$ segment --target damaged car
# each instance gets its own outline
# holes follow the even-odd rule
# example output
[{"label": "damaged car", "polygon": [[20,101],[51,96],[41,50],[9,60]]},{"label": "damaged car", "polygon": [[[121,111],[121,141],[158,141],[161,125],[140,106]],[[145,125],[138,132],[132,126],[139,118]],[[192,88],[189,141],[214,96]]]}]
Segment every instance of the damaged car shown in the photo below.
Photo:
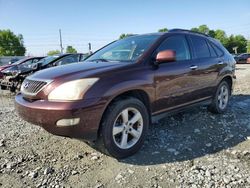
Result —
[{"label": "damaged car", "polygon": [[85,57],[85,55],[80,53],[70,54],[72,53],[69,53],[65,54],[61,54],[50,56],[48,56],[35,63],[29,63],[29,62],[21,64],[18,64],[14,66],[8,68],[2,71],[3,75],[3,79],[1,81],[1,89],[4,90],[9,90],[13,92],[19,91],[22,83],[25,78],[30,75],[37,71],[56,66],[70,64],[68,63],[78,62],[82,61]]},{"label": "damaged car", "polygon": [[[10,68],[13,69],[17,69],[17,67],[23,64],[28,65],[30,65],[36,63],[43,58],[45,57],[26,57],[28,58],[24,58],[13,63],[10,60],[9,64],[7,64],[0,66],[0,79],[3,79],[4,73],[3,75],[3,71],[6,69],[9,69],[10,71]],[[10,67],[14,67],[15,68],[12,68]]]}]

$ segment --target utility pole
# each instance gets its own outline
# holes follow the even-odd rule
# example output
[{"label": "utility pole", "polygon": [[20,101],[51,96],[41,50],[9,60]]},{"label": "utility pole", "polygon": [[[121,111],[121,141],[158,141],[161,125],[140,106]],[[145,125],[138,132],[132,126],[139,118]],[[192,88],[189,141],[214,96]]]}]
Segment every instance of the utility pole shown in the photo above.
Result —
[{"label": "utility pole", "polygon": [[61,33],[61,29],[59,29],[60,43],[61,53],[63,53],[62,39]]},{"label": "utility pole", "polygon": [[92,54],[91,49],[91,43],[88,43],[89,53],[89,55]]}]

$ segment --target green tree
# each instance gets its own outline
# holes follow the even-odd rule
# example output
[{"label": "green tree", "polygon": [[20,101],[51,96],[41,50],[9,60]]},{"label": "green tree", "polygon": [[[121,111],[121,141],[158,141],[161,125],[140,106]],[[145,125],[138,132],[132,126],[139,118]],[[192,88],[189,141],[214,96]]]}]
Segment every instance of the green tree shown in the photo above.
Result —
[{"label": "green tree", "polygon": [[230,35],[230,37],[228,39],[227,44],[226,42],[225,46],[230,53],[234,53],[233,47],[237,47],[237,53],[245,53],[247,50],[247,41],[245,37],[241,35]]},{"label": "green tree", "polygon": [[218,39],[224,46],[226,46],[228,42],[228,38],[225,32],[225,31],[218,29],[214,31],[216,32],[215,33],[214,38]]},{"label": "green tree", "polygon": [[197,28],[191,28],[191,31],[198,32],[199,32],[199,29]]},{"label": "green tree", "polygon": [[47,55],[51,56],[56,54],[60,54],[60,51],[58,50],[52,50],[48,52]]},{"label": "green tree", "polygon": [[17,35],[15,35],[12,31],[8,30],[0,30],[0,56],[22,56],[24,55],[26,50],[23,43],[23,37],[21,34]]},{"label": "green tree", "polygon": [[163,29],[159,29],[158,32],[167,32],[169,30],[166,28],[161,28]]},{"label": "green tree", "polygon": [[214,38],[215,38],[216,32],[213,30],[209,30],[208,35]]},{"label": "green tree", "polygon": [[124,34],[124,33],[120,35],[119,38],[119,39],[123,39],[130,36],[133,36],[133,34]]},{"label": "green tree", "polygon": [[201,25],[200,24],[199,29],[200,32],[208,35],[210,30],[207,25]]},{"label": "green tree", "polygon": [[67,46],[66,51],[66,53],[77,53],[77,50],[71,46]]},{"label": "green tree", "polygon": [[191,28],[191,31],[198,32],[206,34],[209,34],[210,29],[209,29],[207,25],[201,25],[197,28]]},{"label": "green tree", "polygon": [[247,44],[247,53],[250,53],[250,39]]}]

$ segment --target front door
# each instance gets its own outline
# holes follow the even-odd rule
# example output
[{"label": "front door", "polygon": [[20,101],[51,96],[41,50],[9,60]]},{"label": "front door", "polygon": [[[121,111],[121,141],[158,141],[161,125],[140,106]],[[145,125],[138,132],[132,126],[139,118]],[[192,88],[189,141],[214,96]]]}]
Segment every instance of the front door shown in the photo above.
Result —
[{"label": "front door", "polygon": [[192,98],[188,98],[187,96],[190,92],[190,88],[192,88],[192,82],[190,82],[189,75],[191,63],[191,57],[189,47],[185,35],[181,34],[177,34],[179,35],[174,35],[166,38],[161,44],[156,51],[155,56],[159,52],[165,50],[174,50],[176,53],[176,62],[171,62],[161,63],[157,69],[155,70],[155,74],[154,79],[156,91],[156,101],[153,107],[154,113],[158,113],[175,108],[189,102],[193,100]]}]

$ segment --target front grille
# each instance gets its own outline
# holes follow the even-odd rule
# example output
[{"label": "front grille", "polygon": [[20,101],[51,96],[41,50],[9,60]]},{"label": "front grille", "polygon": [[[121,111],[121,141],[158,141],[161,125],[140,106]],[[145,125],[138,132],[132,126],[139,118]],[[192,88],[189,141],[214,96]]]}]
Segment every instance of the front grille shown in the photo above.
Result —
[{"label": "front grille", "polygon": [[41,81],[35,80],[25,79],[23,83],[22,84],[21,89],[21,93],[22,93],[26,95],[35,95],[40,91],[44,88],[43,87],[47,85],[47,82],[45,81]]}]

